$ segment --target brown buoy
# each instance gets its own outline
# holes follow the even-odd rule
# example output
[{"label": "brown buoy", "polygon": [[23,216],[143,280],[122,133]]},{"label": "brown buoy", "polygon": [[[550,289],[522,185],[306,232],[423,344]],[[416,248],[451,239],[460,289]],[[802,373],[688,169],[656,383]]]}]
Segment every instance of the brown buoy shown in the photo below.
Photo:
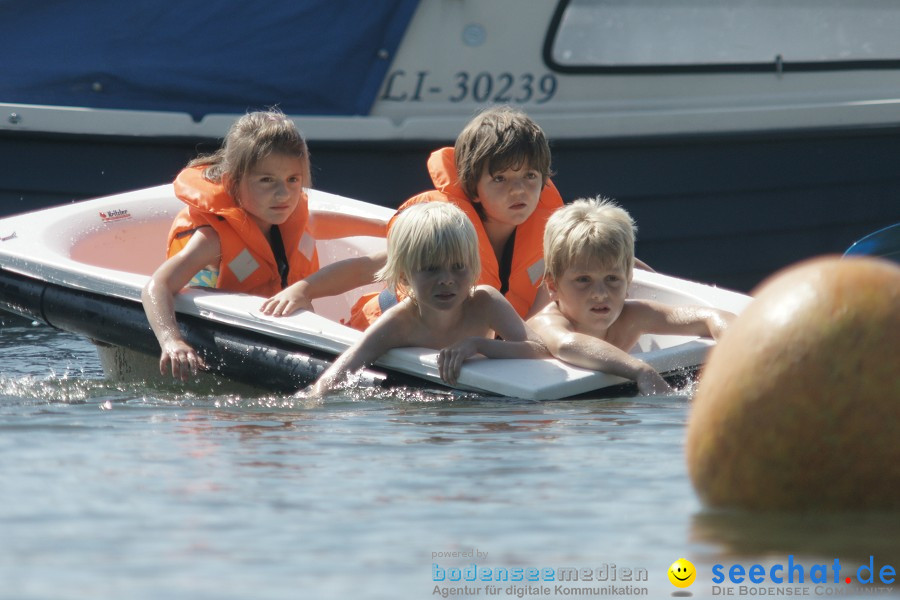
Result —
[{"label": "brown buoy", "polygon": [[762,509],[843,509],[900,508],[900,266],[881,259],[824,257],[800,263],[775,274],[754,291],[754,300],[732,324],[712,352],[702,374],[692,408],[687,434],[686,452],[690,476],[701,498],[709,505]]}]

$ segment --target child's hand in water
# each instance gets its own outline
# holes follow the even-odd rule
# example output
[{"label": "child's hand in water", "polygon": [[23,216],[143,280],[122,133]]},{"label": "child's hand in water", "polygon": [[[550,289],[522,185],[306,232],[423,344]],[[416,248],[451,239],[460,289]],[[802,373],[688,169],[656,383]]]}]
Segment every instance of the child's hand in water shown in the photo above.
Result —
[{"label": "child's hand in water", "polygon": [[438,356],[438,364],[440,376],[442,380],[451,385],[455,385],[461,370],[462,363],[469,357],[479,353],[479,342],[485,338],[477,337],[470,337],[449,346],[441,350]]},{"label": "child's hand in water", "polygon": [[673,390],[657,371],[648,365],[648,368],[644,370],[637,376],[636,380],[640,395],[644,395],[665,394],[672,393]]},{"label": "child's hand in water", "polygon": [[305,281],[300,281],[264,301],[259,311],[264,314],[274,316],[286,316],[302,309],[306,310],[313,311],[313,307],[311,301],[306,295],[307,286]]},{"label": "child's hand in water", "polygon": [[171,369],[171,374],[173,378],[185,381],[192,375],[197,375],[198,370],[207,368],[203,360],[190,345],[183,341],[178,340],[166,343],[162,350],[159,365],[161,375],[166,375]]}]

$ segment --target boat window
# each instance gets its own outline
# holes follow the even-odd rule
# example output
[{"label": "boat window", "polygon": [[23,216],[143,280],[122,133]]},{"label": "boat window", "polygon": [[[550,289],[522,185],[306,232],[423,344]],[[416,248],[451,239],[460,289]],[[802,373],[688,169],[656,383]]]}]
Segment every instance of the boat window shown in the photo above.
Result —
[{"label": "boat window", "polygon": [[640,72],[644,71],[693,72],[697,71],[850,69],[896,67],[900,58],[900,2],[892,0],[564,0],[558,6],[545,43],[544,53],[547,64],[553,69],[564,72]]}]

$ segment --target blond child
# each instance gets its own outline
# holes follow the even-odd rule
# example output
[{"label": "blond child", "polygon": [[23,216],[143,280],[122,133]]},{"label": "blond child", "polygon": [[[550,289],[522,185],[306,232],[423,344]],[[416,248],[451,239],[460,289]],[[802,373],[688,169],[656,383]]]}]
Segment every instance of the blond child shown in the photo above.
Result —
[{"label": "blond child", "polygon": [[647,333],[693,335],[719,338],[734,315],[712,308],[693,306],[671,306],[648,300],[625,299],[634,269],[634,222],[628,213],[610,200],[598,199],[579,199],[556,212],[547,221],[543,241],[545,264],[544,282],[552,302],[527,322],[554,356],[575,365],[616,375],[636,381],[640,393],[646,395],[670,391],[668,384],[651,366],[628,353],[642,335]]},{"label": "blond child", "polygon": [[[470,220],[461,210],[446,202],[430,202],[410,207],[397,218],[389,232],[386,265],[377,273],[377,278],[402,291],[404,297],[369,328],[357,342],[341,355],[312,388],[312,394],[319,395],[340,384],[348,374],[371,363],[392,348],[410,346],[441,349],[438,358],[439,376],[450,385],[455,384],[464,360],[477,353],[494,358],[526,358],[544,356],[545,352],[536,339],[529,340],[528,329],[508,301],[493,287],[475,284],[481,268],[476,231]],[[494,339],[495,334],[503,339]]]},{"label": "blond child", "polygon": [[175,194],[187,205],[174,220],[168,239],[167,259],[154,273],[142,291],[142,299],[147,317],[161,347],[160,372],[183,380],[205,367],[204,361],[182,336],[175,317],[174,296],[186,285],[207,287],[262,296],[270,296],[314,273],[319,268],[315,240],[348,235],[384,235],[386,223],[380,221],[339,215],[312,218],[309,213],[306,190],[311,184],[309,154],[306,143],[292,121],[277,109],[249,113],[234,122],[218,152],[192,160],[174,181]]}]

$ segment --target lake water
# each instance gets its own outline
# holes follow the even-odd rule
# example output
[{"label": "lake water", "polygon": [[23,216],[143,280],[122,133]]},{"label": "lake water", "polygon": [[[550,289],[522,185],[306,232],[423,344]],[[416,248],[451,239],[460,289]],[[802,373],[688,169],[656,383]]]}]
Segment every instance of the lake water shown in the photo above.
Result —
[{"label": "lake water", "polygon": [[[137,599],[440,598],[442,591],[462,591],[453,597],[588,597],[583,589],[646,592],[643,597],[663,598],[686,593],[668,583],[667,568],[681,556],[693,562],[699,574],[688,591],[696,598],[718,597],[712,579],[714,565],[786,565],[790,557],[807,568],[840,560],[844,575],[869,561],[900,567],[900,520],[896,514],[754,515],[706,511],[697,499],[685,471],[683,439],[690,408],[689,396],[541,402],[446,396],[403,390],[367,396],[359,391],[314,404],[277,396],[234,395],[226,390],[203,396],[105,381],[93,345],[78,337],[0,313],[0,599]],[[465,582],[473,563],[480,569],[590,569],[601,582]],[[771,598],[787,587],[805,589],[810,596],[873,597],[872,586],[809,583],[749,586]],[[752,593],[730,583],[721,587],[738,597]],[[898,596],[897,582],[880,596]],[[642,572],[647,581],[626,581]]]}]

